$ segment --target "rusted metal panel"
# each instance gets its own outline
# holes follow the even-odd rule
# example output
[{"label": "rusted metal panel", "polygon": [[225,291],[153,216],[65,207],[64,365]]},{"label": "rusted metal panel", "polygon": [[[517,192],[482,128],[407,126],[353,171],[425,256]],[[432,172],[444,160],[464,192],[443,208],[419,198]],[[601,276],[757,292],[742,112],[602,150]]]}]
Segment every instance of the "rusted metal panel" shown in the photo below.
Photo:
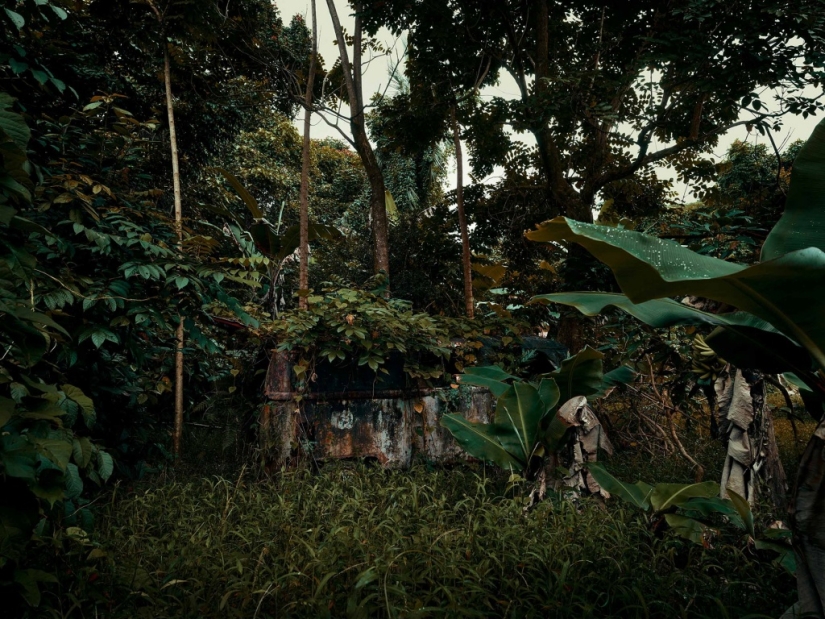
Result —
[{"label": "rusted metal panel", "polygon": [[431,388],[335,391],[325,392],[322,385],[316,390],[301,394],[300,402],[296,402],[297,393],[292,390],[291,379],[292,368],[290,352],[274,351],[263,388],[269,401],[261,415],[262,448],[271,464],[284,463],[298,457],[300,451],[316,459],[374,458],[384,466],[398,468],[409,467],[414,453],[419,453],[432,462],[447,462],[466,457],[449,432],[440,426],[441,417],[448,412],[459,412],[472,421],[490,422],[494,405],[492,395],[486,390],[473,387],[456,390],[449,388],[437,389]]},{"label": "rusted metal panel", "polygon": [[269,424],[265,431],[268,460],[283,463],[299,456],[298,452],[302,452],[317,460],[359,458],[374,458],[387,468],[405,468],[410,465],[414,454],[419,453],[432,462],[451,462],[467,457],[447,430],[440,426],[441,417],[448,412],[459,412],[474,421],[489,422],[493,412],[493,397],[488,391],[472,387],[456,402],[451,389],[435,390],[429,395],[412,398],[393,398],[350,400],[323,400],[295,402],[277,401],[267,405]]},{"label": "rusted metal panel", "polygon": [[301,420],[306,426],[312,446],[312,455],[318,459],[374,458],[383,465],[389,467],[409,467],[412,457],[412,430],[410,409],[402,399],[382,399],[381,400],[331,401],[306,404]]}]

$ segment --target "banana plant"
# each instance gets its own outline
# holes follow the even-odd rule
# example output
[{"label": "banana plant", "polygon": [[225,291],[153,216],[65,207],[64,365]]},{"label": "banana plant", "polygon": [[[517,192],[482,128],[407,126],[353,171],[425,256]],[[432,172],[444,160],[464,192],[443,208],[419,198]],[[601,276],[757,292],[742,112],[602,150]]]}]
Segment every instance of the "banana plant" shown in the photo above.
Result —
[{"label": "banana plant", "polygon": [[[705,325],[716,327],[705,340],[711,349],[734,365],[770,373],[788,372],[807,387],[809,412],[821,421],[802,456],[790,517],[799,567],[800,612],[823,616],[825,609],[825,572],[817,567],[825,564],[825,540],[820,523],[825,522],[825,479],[821,464],[825,455],[825,418],[821,407],[825,397],[825,194],[825,120],[818,125],[795,159],[784,214],[769,234],[761,250],[761,262],[749,267],[696,253],[676,243],[626,229],[588,224],[560,217],[544,223],[526,235],[531,240],[550,243],[577,242],[612,269],[623,294],[575,293],[543,295],[536,300],[572,305],[587,315],[595,315],[612,304],[652,326]],[[680,304],[667,297],[688,296],[710,299],[737,309],[732,312],[716,315]]]},{"label": "banana plant", "polygon": [[587,466],[589,471],[603,489],[627,503],[647,513],[650,524],[657,527],[663,520],[675,534],[704,547],[708,547],[716,530],[711,518],[720,516],[749,536],[749,541],[759,550],[769,550],[779,553],[775,561],[792,574],[797,570],[793,550],[787,542],[791,531],[781,528],[768,528],[757,535],[754,515],[747,500],[733,490],[728,490],[729,498],[719,497],[720,486],[715,482],[684,484],[662,483],[652,485],[639,481],[632,485],[621,481],[608,472],[601,464],[594,463]]},{"label": "banana plant", "polygon": [[[560,368],[535,382],[523,381],[496,366],[469,368],[459,379],[460,383],[485,387],[490,390],[497,399],[493,423],[471,422],[458,413],[445,415],[440,424],[448,429],[462,448],[475,458],[491,462],[503,468],[522,474],[529,470],[533,459],[558,452],[566,443],[569,428],[580,425],[575,416],[575,409],[586,404],[586,397],[601,397],[618,384],[628,382],[633,378],[633,371],[624,366],[603,375],[601,353],[588,347],[578,354],[563,361]],[[571,415],[558,414],[559,403],[571,403]],[[601,445],[610,444],[603,439]]]}]

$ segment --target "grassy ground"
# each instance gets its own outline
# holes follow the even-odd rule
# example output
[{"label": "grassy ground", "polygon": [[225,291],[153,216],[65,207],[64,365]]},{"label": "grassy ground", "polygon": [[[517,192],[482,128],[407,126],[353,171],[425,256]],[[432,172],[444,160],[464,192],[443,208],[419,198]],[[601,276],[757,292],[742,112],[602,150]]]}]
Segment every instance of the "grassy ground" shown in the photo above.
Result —
[{"label": "grassy ground", "polygon": [[52,587],[47,600],[66,616],[138,617],[711,617],[778,616],[794,599],[794,581],[765,557],[756,557],[733,532],[706,550],[670,536],[654,534],[638,513],[614,503],[606,509],[590,499],[579,504],[549,500],[525,515],[519,499],[502,498],[501,480],[486,478],[484,467],[434,471],[422,464],[407,472],[388,472],[375,467],[338,465],[324,467],[319,473],[287,472],[272,481],[258,482],[246,478],[171,482],[116,492],[104,512],[96,537],[65,560],[60,591]]},{"label": "grassy ground", "polygon": [[[98,503],[98,522],[92,539],[77,538],[54,546],[73,549],[68,554],[43,547],[60,576],[59,584],[45,585],[44,602],[52,608],[39,617],[238,617],[249,618],[384,617],[778,617],[795,599],[795,580],[772,562],[773,555],[754,552],[734,529],[723,530],[710,548],[701,548],[649,525],[640,513],[612,500],[605,506],[591,499],[576,503],[549,499],[525,515],[520,491],[505,493],[506,478],[482,465],[443,469],[420,463],[405,473],[352,463],[326,464],[318,471],[286,471],[270,480],[259,480],[245,471],[232,470],[227,460],[218,470],[233,477],[206,476],[195,469],[184,469],[136,486],[120,486]],[[625,444],[606,464],[623,480],[693,482],[696,469],[678,454],[658,454]],[[683,432],[684,447],[705,467],[705,479],[718,479],[724,457],[723,446],[695,433]],[[775,421],[779,447],[790,481],[813,424],[798,425],[798,443],[787,419]],[[756,510],[762,527],[775,516],[768,505]],[[209,455],[197,458],[210,472],[217,465]]]}]

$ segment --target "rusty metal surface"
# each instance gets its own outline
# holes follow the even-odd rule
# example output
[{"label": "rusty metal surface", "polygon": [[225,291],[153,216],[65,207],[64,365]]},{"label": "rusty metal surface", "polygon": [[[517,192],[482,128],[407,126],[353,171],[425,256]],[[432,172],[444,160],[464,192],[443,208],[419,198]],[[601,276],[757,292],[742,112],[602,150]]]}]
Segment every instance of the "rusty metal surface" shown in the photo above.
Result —
[{"label": "rusty metal surface", "polygon": [[[409,399],[426,396],[434,393],[437,389],[429,388],[424,389],[360,391],[326,392],[313,392],[302,394],[302,400],[313,401],[358,400]],[[293,401],[298,393],[291,391],[282,391],[280,392],[267,392],[267,398],[273,401]]]},{"label": "rusty metal surface", "polygon": [[304,401],[297,405],[294,401],[274,401],[267,406],[268,417],[271,421],[266,429],[268,460],[286,462],[299,457],[298,451],[317,460],[360,458],[373,458],[387,468],[405,468],[410,465],[414,454],[418,453],[431,462],[451,462],[467,457],[446,429],[440,426],[441,417],[448,412],[460,412],[473,421],[489,422],[494,408],[492,395],[487,390],[472,388],[459,397],[450,389],[434,390],[429,394],[415,397],[349,400],[324,400]]},{"label": "rusty metal surface", "polygon": [[292,357],[290,352],[275,350],[272,354],[263,389],[269,402],[261,412],[261,446],[271,463],[286,463],[306,454],[316,459],[374,458],[385,467],[409,467],[416,452],[433,462],[453,461],[467,457],[447,430],[439,425],[442,417],[446,412],[459,412],[472,421],[490,422],[495,403],[489,391],[478,388],[456,390],[449,388],[431,388],[331,391],[319,390],[301,394],[301,402],[296,402],[297,393],[292,390]]}]

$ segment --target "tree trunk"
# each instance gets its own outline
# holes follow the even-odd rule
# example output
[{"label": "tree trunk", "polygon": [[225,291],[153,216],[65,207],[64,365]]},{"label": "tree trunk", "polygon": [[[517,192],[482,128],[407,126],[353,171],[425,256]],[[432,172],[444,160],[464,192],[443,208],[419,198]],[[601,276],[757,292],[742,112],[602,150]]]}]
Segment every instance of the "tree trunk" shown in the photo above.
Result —
[{"label": "tree trunk", "polygon": [[727,453],[720,484],[722,498],[728,497],[728,488],[748,500],[752,506],[755,502],[759,484],[763,486],[778,512],[783,513],[786,505],[786,478],[778,453],[771,414],[766,405],[766,392],[765,381],[760,373],[748,370],[731,369],[729,373],[719,378],[715,383],[717,425],[720,435],[727,443]]},{"label": "tree trunk", "polygon": [[337,12],[334,0],[326,0],[329,10],[339,49],[343,75],[348,95],[351,114],[350,125],[356,150],[366,171],[371,191],[370,205],[371,227],[374,245],[374,266],[375,272],[383,271],[389,276],[388,220],[386,211],[385,186],[382,172],[366,133],[364,113],[361,58],[362,24],[360,16],[362,5],[358,1],[354,6],[356,13],[353,40],[353,64],[350,65],[346,42]]},{"label": "tree trunk", "polygon": [[[175,224],[180,249],[183,240],[182,219],[182,207],[179,163],[171,79],[170,57],[167,44],[164,37],[164,75],[172,165]],[[184,319],[180,316],[176,334],[175,373],[175,404],[173,438],[173,453],[176,459],[180,456],[181,441],[183,425],[183,393],[184,355],[183,351],[185,340]]]},{"label": "tree trunk", "polygon": [[463,183],[463,156],[460,138],[460,129],[457,119],[455,105],[452,112],[453,129],[457,171],[456,200],[462,244],[462,257],[466,316],[473,320],[474,313],[473,282],[472,278],[471,253],[467,223],[464,206]]},{"label": "tree trunk", "polygon": [[308,229],[308,205],[310,153],[311,109],[312,104],[317,52],[317,31],[316,8],[315,0],[311,0],[311,5],[313,28],[312,50],[311,55],[305,95],[305,112],[302,154],[302,165],[300,195],[300,229],[299,252],[299,309],[306,310],[308,306],[308,301],[307,297],[309,288],[308,275],[309,234]]},{"label": "tree trunk", "polygon": [[799,602],[782,617],[788,619],[805,616],[821,618],[825,616],[825,482],[825,422],[824,418],[819,424],[810,440],[801,460],[797,479],[794,486],[794,500],[789,511],[794,547],[796,555]]}]

